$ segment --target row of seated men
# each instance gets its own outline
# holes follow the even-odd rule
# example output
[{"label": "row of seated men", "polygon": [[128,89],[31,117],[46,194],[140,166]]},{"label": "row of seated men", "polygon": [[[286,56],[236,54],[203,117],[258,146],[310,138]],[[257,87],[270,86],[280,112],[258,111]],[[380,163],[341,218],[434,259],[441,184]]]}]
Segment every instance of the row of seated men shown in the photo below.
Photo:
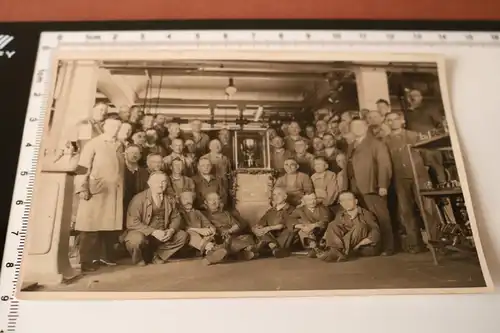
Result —
[{"label": "row of seated men", "polygon": [[[334,173],[327,170],[328,164],[324,157],[315,157],[315,173],[311,179],[308,175],[298,172],[298,163],[292,158],[285,160],[285,166],[286,174],[276,180],[275,186],[286,193],[284,199],[290,207],[301,206],[305,195],[314,195],[314,201],[326,209],[328,214],[333,215],[339,209],[333,209],[341,191],[342,183],[341,178],[337,179]],[[183,197],[188,193],[194,207],[201,209],[207,207],[206,196],[212,193],[216,193],[220,204],[229,209],[230,205],[230,200],[227,189],[228,189],[227,179],[214,176],[212,172],[212,163],[207,157],[201,157],[198,162],[198,173],[193,177],[184,176],[185,163],[181,159],[175,158],[168,166],[168,173],[163,191],[178,204],[182,203]],[[125,171],[125,191],[123,208],[130,207],[132,201],[135,194],[147,188],[149,175],[163,171],[164,167],[160,156],[154,154],[148,155],[148,169],[136,169],[140,172],[131,172],[130,165],[136,165],[140,159],[141,153],[140,148],[130,144],[125,150],[125,163],[127,167]],[[296,179],[290,182],[290,177]],[[124,229],[130,227],[125,225]]]},{"label": "row of seated men", "polygon": [[307,250],[309,258],[318,258],[325,261],[343,261],[357,255],[367,256],[380,254],[380,233],[377,221],[373,214],[358,206],[357,201],[353,193],[346,191],[339,194],[339,202],[342,208],[334,217],[328,208],[319,203],[314,193],[304,195],[299,206],[295,207],[287,203],[287,190],[281,187],[274,187],[272,194],[272,206],[259,221],[246,222],[234,209],[225,207],[218,192],[209,192],[204,195],[203,210],[197,210],[195,203],[196,194],[190,190],[179,193],[178,200],[167,194],[168,177],[162,172],[153,172],[147,181],[150,188],[134,196],[128,208],[126,230],[122,238],[126,248],[131,255],[133,263],[142,266],[148,263],[159,264],[165,263],[171,256],[186,246],[196,249],[208,264],[215,264],[228,259],[250,260],[261,256],[272,255],[278,259],[288,256],[292,247],[297,244]]}]

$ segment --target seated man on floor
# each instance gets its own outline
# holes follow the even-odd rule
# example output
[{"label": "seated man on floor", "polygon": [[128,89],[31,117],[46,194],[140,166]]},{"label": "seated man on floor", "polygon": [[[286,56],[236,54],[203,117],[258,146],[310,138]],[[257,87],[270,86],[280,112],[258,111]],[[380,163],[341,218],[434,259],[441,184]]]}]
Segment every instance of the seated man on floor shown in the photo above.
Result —
[{"label": "seated man on floor", "polygon": [[313,185],[309,175],[298,171],[299,166],[296,160],[292,158],[287,158],[284,163],[284,167],[286,174],[278,178],[275,184],[276,187],[281,187],[286,189],[287,195],[287,202],[293,206],[297,206],[301,204],[302,197],[306,194],[314,193]]},{"label": "seated man on floor", "polygon": [[303,196],[303,206],[297,207],[291,215],[291,222],[289,226],[292,230],[296,231],[300,240],[302,247],[308,251],[308,256],[311,258],[315,258],[317,253],[319,250],[319,242],[330,219],[329,209],[322,205],[318,204],[316,194],[312,193]]},{"label": "seated man on floor", "polygon": [[272,207],[264,214],[260,220],[252,229],[258,240],[257,247],[262,254],[266,250],[270,250],[275,258],[282,258],[289,255],[289,248],[293,239],[294,234],[287,226],[291,215],[295,208],[286,202],[287,196],[286,189],[275,187],[272,193]]},{"label": "seated man on floor", "polygon": [[258,256],[253,235],[249,232],[247,223],[240,218],[239,214],[230,212],[224,209],[223,203],[219,195],[216,192],[206,193],[205,200],[205,205],[207,209],[204,214],[216,229],[216,239],[219,244],[223,244],[229,255],[234,256],[240,259],[250,260]]},{"label": "seated man on floor", "polygon": [[187,233],[181,230],[182,224],[181,216],[175,206],[175,201],[165,194],[168,182],[166,174],[162,172],[153,172],[150,176],[148,181],[149,189],[135,195],[129,206],[127,214],[127,230],[124,237],[125,245],[132,257],[132,262],[140,266],[144,266],[149,259],[144,255],[151,251],[153,255],[152,264],[163,264],[174,254],[186,244],[188,236]]},{"label": "seated man on floor", "polygon": [[328,261],[344,261],[350,256],[357,254],[363,256],[373,256],[379,254],[380,231],[375,215],[365,209],[358,206],[358,202],[354,194],[348,191],[344,191],[339,196],[339,202],[343,209],[329,225],[323,237],[322,246],[324,250],[318,256],[321,260]]},{"label": "seated man on floor", "polygon": [[208,264],[215,264],[223,260],[227,254],[227,250],[223,247],[216,245],[215,241],[216,227],[198,210],[194,209],[193,204],[195,196],[195,193],[190,191],[184,191],[179,196],[181,206],[180,213],[183,218],[187,233],[189,234],[189,246],[198,250],[205,256],[205,259]]}]

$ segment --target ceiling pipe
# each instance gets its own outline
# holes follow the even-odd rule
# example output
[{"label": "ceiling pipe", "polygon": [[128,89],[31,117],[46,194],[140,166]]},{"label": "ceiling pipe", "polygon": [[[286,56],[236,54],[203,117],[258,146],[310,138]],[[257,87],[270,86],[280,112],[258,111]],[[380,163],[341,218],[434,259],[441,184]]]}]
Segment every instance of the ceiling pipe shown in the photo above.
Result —
[{"label": "ceiling pipe", "polygon": [[411,63],[407,64],[391,64],[359,63],[345,62],[340,67],[338,63],[333,66],[322,66],[315,70],[311,69],[305,70],[295,69],[291,64],[288,69],[274,70],[267,70],[264,68],[257,68],[244,70],[240,68],[231,70],[227,68],[214,68],[209,70],[199,67],[188,68],[157,65],[141,65],[112,63],[103,63],[101,67],[113,70],[126,70],[137,69],[164,70],[173,73],[195,74],[200,75],[213,76],[223,72],[226,76],[264,75],[277,76],[284,75],[323,76],[332,71],[351,71],[358,67],[381,68],[391,71],[408,71],[413,72],[414,70],[423,71],[428,71],[437,72],[437,66],[429,63],[415,64]]}]

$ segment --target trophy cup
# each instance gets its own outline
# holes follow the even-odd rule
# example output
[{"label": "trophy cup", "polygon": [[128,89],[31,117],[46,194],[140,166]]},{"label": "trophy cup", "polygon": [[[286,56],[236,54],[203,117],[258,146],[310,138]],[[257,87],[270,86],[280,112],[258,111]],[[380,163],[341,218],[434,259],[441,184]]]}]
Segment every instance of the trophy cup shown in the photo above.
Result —
[{"label": "trophy cup", "polygon": [[252,168],[256,166],[256,162],[255,158],[257,145],[255,140],[251,138],[247,138],[242,141],[241,148],[244,159],[243,162],[243,167],[250,168]]}]

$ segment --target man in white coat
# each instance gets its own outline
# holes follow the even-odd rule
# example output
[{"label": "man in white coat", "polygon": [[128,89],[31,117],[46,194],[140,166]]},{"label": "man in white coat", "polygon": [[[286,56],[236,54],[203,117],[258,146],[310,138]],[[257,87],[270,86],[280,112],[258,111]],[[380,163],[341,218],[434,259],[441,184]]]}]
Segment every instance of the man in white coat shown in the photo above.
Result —
[{"label": "man in white coat", "polygon": [[116,138],[122,122],[118,116],[110,114],[103,123],[103,134],[92,139],[85,145],[79,160],[79,169],[84,171],[78,184],[76,193],[80,196],[80,202],[77,213],[75,229],[80,232],[80,244],[79,249],[82,272],[94,271],[101,265],[115,265],[112,256],[117,231],[122,230],[123,224],[123,191],[124,169],[123,145]]},{"label": "man in white coat", "polygon": [[[90,141],[91,139],[100,135],[103,133],[102,125],[108,113],[108,105],[99,101],[93,108],[90,117],[77,123],[75,130],[70,134],[74,136],[70,138],[70,139],[76,150],[81,152],[86,143]],[[73,229],[79,204],[79,199],[77,194],[73,199],[71,220]],[[74,243],[75,248],[79,246],[79,236],[76,236]]]}]

